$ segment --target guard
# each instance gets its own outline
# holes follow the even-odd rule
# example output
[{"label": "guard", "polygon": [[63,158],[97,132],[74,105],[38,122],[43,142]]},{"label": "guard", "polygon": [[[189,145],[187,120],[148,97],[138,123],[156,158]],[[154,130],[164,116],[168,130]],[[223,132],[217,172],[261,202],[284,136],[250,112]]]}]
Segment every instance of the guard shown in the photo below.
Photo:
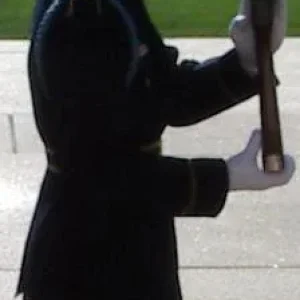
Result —
[{"label": "guard", "polygon": [[[198,123],[250,98],[258,91],[253,45],[247,0],[243,2],[239,14],[231,23],[230,32],[235,47],[222,55],[203,62],[188,60],[178,63],[178,50],[165,44],[150,18],[143,1],[133,0],[39,0],[36,5],[29,57],[28,71],[36,125],[45,146],[48,164],[26,243],[17,294],[23,294],[25,300],[81,300],[85,299],[126,300],[182,300],[178,271],[178,261],[174,220],[175,216],[217,217],[223,208],[229,191],[261,190],[286,184],[292,177],[295,168],[293,159],[286,156],[286,167],[283,173],[271,177],[259,169],[256,162],[257,153],[260,148],[260,132],[254,131],[245,149],[227,160],[219,158],[179,158],[163,156],[161,152],[161,136],[167,126],[185,126]],[[274,51],[278,49],[284,37],[285,15],[281,13],[284,0],[278,0],[273,37],[276,41]]]}]

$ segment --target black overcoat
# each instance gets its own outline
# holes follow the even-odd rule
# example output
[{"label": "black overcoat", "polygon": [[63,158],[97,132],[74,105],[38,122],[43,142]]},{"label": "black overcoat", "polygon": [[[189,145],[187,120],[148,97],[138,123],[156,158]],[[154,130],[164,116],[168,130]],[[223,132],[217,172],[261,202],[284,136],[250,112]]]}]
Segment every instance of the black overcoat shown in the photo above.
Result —
[{"label": "black overcoat", "polygon": [[17,293],[24,293],[36,300],[89,299],[122,300],[181,300],[180,284],[178,278],[178,263],[174,217],[179,216],[216,217],[223,208],[228,190],[228,176],[225,161],[221,159],[191,159],[168,157],[159,154],[157,145],[166,126],[185,126],[197,123],[248,99],[257,92],[257,80],[248,76],[241,67],[235,49],[203,62],[189,61],[177,63],[177,50],[164,44],[160,35],[152,23],[142,1],[130,0],[105,0],[98,14],[90,7],[92,1],[80,10],[69,6],[66,1],[41,1],[35,21],[29,54],[29,77],[36,124],[45,146],[48,163],[24,251],[24,256]]}]

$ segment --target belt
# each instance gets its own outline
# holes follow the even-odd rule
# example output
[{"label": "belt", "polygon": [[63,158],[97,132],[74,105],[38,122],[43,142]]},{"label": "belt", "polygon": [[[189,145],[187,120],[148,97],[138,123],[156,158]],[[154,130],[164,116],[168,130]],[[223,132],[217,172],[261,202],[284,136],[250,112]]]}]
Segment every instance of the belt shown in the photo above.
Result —
[{"label": "belt", "polygon": [[[48,170],[49,170],[54,173],[62,173],[64,169],[65,170],[70,170],[74,169],[73,163],[71,168],[66,167],[66,166],[63,162],[64,160],[56,153],[51,150],[51,149],[47,148],[46,151],[48,163]],[[139,151],[139,152],[158,156],[162,154],[162,142],[159,138],[159,140],[140,146]]]}]

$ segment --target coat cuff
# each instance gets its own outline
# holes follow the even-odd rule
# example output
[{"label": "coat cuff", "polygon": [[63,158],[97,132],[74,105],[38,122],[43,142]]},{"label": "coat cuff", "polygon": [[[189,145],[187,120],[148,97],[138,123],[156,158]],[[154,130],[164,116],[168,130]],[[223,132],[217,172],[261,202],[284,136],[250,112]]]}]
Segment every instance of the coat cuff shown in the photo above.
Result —
[{"label": "coat cuff", "polygon": [[[230,99],[234,99],[245,100],[259,93],[259,76],[251,76],[242,66],[236,49],[232,49],[219,58],[219,79],[220,79],[224,89],[224,93],[227,94]],[[274,80],[277,87],[280,83],[277,77],[275,75]]]},{"label": "coat cuff", "polygon": [[197,217],[201,216],[206,217],[216,217],[223,210],[229,189],[229,179],[227,166],[224,160],[220,159],[192,159],[189,164],[191,184],[190,199],[188,206],[184,209],[183,216],[193,216]]}]

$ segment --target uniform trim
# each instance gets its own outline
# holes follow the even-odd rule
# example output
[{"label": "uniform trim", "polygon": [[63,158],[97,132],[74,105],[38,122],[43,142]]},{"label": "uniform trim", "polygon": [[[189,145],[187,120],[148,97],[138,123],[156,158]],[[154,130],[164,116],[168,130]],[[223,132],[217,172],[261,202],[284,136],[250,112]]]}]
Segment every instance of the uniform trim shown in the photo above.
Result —
[{"label": "uniform trim", "polygon": [[157,154],[161,154],[162,148],[162,142],[160,139],[156,141],[142,146],[141,145],[140,150],[141,152]]},{"label": "uniform trim", "polygon": [[193,166],[193,162],[190,158],[188,161],[189,177],[190,187],[189,200],[187,205],[184,209],[183,211],[183,215],[186,214],[190,214],[188,213],[194,212],[196,206],[197,194],[197,185],[194,167]]}]

